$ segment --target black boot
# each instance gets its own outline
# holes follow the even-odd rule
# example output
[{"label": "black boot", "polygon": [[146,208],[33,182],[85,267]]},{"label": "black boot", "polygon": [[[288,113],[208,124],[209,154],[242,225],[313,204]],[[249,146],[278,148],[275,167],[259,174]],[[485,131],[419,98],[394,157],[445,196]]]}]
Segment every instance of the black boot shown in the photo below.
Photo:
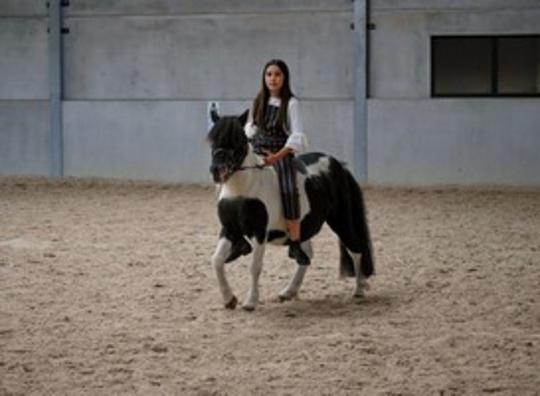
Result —
[{"label": "black boot", "polygon": [[310,264],[310,259],[307,255],[302,249],[299,241],[291,241],[289,247],[289,257],[295,259],[298,264],[304,266],[306,266]]},{"label": "black boot", "polygon": [[235,260],[236,259],[240,256],[249,254],[252,250],[252,248],[250,244],[242,237],[234,242],[232,248],[231,247],[231,252],[225,262],[228,263]]}]

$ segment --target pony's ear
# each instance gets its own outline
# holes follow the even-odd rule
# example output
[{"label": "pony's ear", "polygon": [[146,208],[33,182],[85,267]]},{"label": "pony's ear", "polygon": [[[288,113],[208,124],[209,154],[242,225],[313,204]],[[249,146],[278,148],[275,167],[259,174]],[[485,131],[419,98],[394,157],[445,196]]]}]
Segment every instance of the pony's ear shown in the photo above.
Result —
[{"label": "pony's ear", "polygon": [[242,126],[245,126],[246,122],[247,123],[249,112],[249,110],[245,110],[238,118]]},{"label": "pony's ear", "polygon": [[213,123],[216,123],[220,118],[219,114],[218,113],[217,106],[215,102],[213,102],[210,107],[210,117]]}]

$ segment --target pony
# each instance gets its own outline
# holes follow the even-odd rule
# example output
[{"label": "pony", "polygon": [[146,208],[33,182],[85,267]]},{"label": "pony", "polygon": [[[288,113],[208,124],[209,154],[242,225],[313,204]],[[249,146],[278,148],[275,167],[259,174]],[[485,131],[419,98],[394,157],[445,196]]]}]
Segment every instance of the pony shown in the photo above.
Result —
[{"label": "pony", "polygon": [[[241,307],[248,311],[255,310],[259,300],[259,279],[262,269],[266,243],[287,246],[290,242],[287,235],[279,189],[277,174],[273,167],[264,167],[262,158],[254,153],[244,131],[248,111],[239,116],[220,116],[214,108],[210,113],[213,124],[206,139],[211,148],[211,159],[210,172],[214,181],[219,187],[217,210],[221,228],[217,245],[211,260],[219,285],[225,308],[234,310],[239,301],[233,293],[225,273],[225,265],[243,255],[252,253],[250,286]],[[374,274],[374,261],[362,190],[348,169],[340,162],[331,156],[320,153],[312,152],[296,156],[295,163],[301,210],[301,248],[311,260],[313,253],[311,238],[319,232],[325,222],[338,237],[340,256],[340,276],[345,277],[356,277],[355,298],[362,298],[367,287],[366,279]],[[285,288],[279,292],[279,299],[284,302],[297,296],[307,269],[307,265],[297,265],[295,273]]]}]

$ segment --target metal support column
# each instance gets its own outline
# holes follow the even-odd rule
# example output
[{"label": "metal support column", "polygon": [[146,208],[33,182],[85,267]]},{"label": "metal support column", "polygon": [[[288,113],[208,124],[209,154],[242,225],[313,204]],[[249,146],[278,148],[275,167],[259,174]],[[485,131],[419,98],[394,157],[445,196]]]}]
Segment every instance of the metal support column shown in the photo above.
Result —
[{"label": "metal support column", "polygon": [[367,140],[367,48],[368,44],[367,40],[368,0],[354,0],[354,39],[355,61],[354,122],[354,172],[359,182],[364,183],[368,181]]},{"label": "metal support column", "polygon": [[48,8],[48,17],[49,21],[48,30],[49,35],[48,40],[49,72],[49,104],[50,126],[49,142],[50,156],[50,176],[59,177],[63,177],[63,142],[62,119],[62,68],[63,58],[62,31],[62,0],[50,0],[47,4]]}]

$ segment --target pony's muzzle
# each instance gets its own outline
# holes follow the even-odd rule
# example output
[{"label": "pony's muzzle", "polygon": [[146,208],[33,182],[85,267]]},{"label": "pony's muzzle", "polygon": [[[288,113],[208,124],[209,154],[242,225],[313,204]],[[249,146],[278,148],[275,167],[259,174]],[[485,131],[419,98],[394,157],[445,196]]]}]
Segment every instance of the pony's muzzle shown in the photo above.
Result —
[{"label": "pony's muzzle", "polygon": [[213,179],[215,183],[222,183],[226,182],[230,175],[230,171],[228,166],[224,165],[214,165],[214,164],[210,166],[210,172],[212,175]]}]

